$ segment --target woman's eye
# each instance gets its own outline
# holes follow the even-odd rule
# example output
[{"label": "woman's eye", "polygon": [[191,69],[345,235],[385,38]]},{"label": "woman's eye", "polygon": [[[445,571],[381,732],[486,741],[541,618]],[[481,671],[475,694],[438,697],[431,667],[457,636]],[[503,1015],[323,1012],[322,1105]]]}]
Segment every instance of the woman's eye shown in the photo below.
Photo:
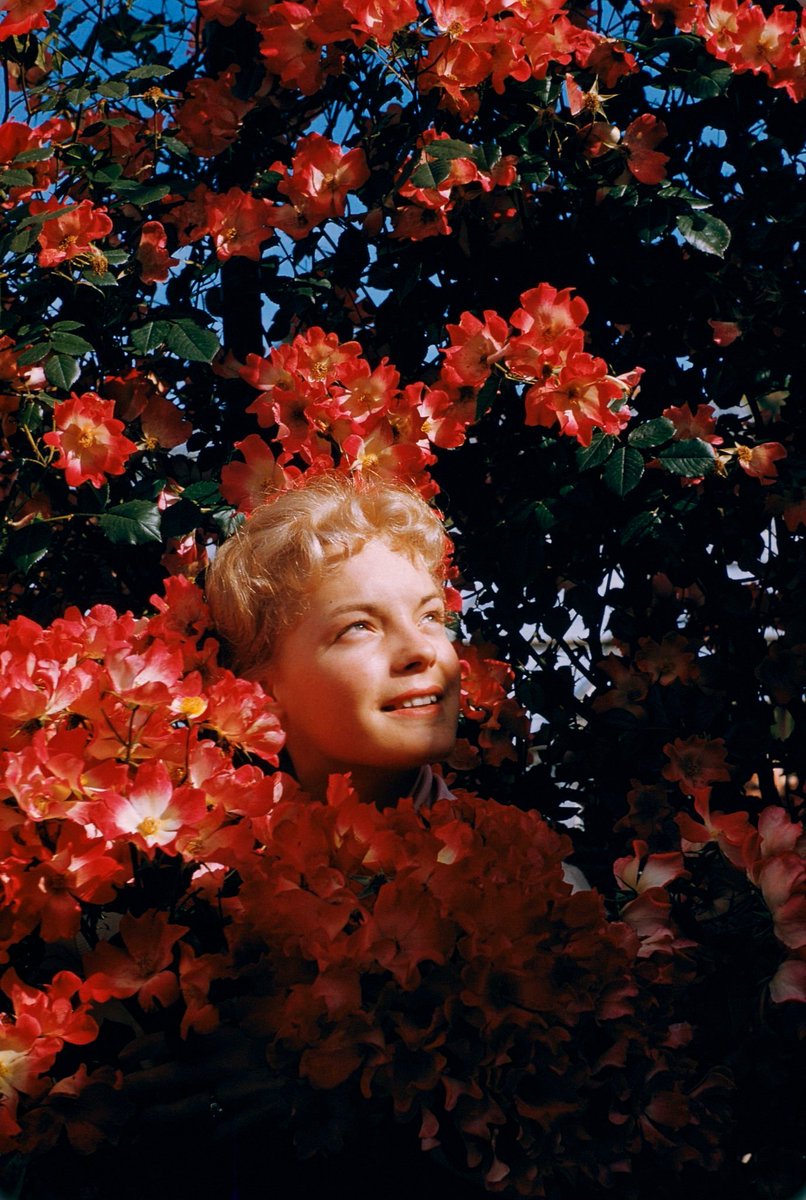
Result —
[{"label": "woman's eye", "polygon": [[351,623],[339,632],[337,636],[339,638],[354,631],[362,631],[368,628],[368,622],[364,621],[356,621]]},{"label": "woman's eye", "polygon": [[429,623],[436,624],[441,626],[445,624],[445,613],[441,610],[435,610],[425,614],[423,620]]}]

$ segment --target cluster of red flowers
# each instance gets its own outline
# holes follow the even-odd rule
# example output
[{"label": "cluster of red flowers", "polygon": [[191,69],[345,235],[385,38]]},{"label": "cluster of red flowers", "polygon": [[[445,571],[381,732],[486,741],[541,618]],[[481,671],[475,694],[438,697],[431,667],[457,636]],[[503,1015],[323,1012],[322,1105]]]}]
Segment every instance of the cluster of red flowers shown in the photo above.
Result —
[{"label": "cluster of red flowers", "polygon": [[240,375],[261,393],[249,408],[263,428],[275,429],[280,451],[277,455],[259,435],[250,435],[236,446],[245,461],[228,465],[222,472],[222,492],[228,501],[247,513],[265,498],[266,490],[284,486],[300,473],[294,458],[309,470],[333,469],[335,451],[341,467],[355,472],[368,468],[385,476],[407,479],[429,496],[437,490],[426,469],[435,461],[430,446],[453,448],[463,443],[467,426],[477,420],[478,394],[498,364],[512,378],[526,385],[526,425],[559,425],[562,432],[588,446],[594,429],[617,433],[633,415],[624,402],[640,378],[640,368],[621,378],[609,375],[605,361],[585,352],[582,326],[588,307],[570,292],[543,284],[521,295],[521,305],[508,322],[492,311],[485,311],[482,319],[464,312],[458,324],[446,326],[451,341],[433,386],[418,382],[401,387],[399,372],[385,359],[373,369],[356,342],[344,342],[316,327],[273,349],[267,357],[249,355]]},{"label": "cluster of red flowers", "polygon": [[578,86],[571,75],[566,75],[566,88],[570,110],[573,116],[583,118],[578,131],[583,151],[587,158],[597,158],[609,152],[619,153],[625,158],[625,168],[615,183],[628,183],[631,177],[648,186],[658,184],[665,179],[668,156],[657,149],[658,144],[667,137],[665,123],[649,113],[642,114],[629,124],[622,135],[618,128],[599,115],[601,104],[597,91],[585,92]]},{"label": "cluster of red flowers", "polygon": [[214,79],[202,77],[191,80],[185,88],[185,98],[175,109],[174,116],[179,132],[179,137],[193,153],[201,157],[210,157],[220,154],[236,141],[243,118],[254,108],[255,100],[239,100],[233,90],[236,81],[237,69],[232,67]]},{"label": "cluster of red flowers", "polygon": [[340,0],[336,2],[303,4],[285,0],[266,9],[241,0],[207,0],[199,6],[207,19],[231,25],[241,14],[257,26],[266,68],[284,87],[297,89],[310,96],[321,88],[327,75],[342,71],[345,44],[363,47],[368,41],[385,48],[404,30],[415,32],[422,45],[422,59],[416,69],[421,91],[440,90],[440,104],[468,120],[478,109],[479,87],[487,82],[500,94],[508,80],[544,79],[551,63],[567,64],[573,61],[609,75],[635,69],[634,61],[605,37],[571,21],[561,0],[535,5],[512,0],[431,0],[428,24],[423,23],[413,0],[390,6],[374,0]]},{"label": "cluster of red flowers", "polygon": [[625,402],[640,380],[641,367],[617,378],[609,374],[605,361],[586,352],[582,325],[588,313],[587,304],[570,289],[559,290],[545,283],[520,295],[521,305],[506,322],[493,311],[485,311],[483,320],[464,312],[458,325],[447,327],[452,344],[444,353],[445,361],[442,374],[452,387],[482,388],[496,364],[501,363],[509,377],[528,386],[524,395],[527,426],[559,426],[561,432],[587,447],[596,428],[606,433],[618,433],[633,415]]},{"label": "cluster of red flowers", "polygon": [[680,788],[693,796],[694,816],[679,812],[675,819],[680,832],[682,849],[687,855],[695,855],[710,844],[718,847],[723,857],[746,877],[747,882],[761,897],[769,915],[776,940],[785,951],[769,984],[769,996],[776,1003],[791,1001],[806,1003],[806,832],[801,822],[793,821],[780,805],[765,807],[754,822],[745,810],[726,813],[711,807],[712,783],[729,779],[724,743],[719,738],[708,742],[694,736],[665,747],[672,761],[662,774],[679,782]]},{"label": "cluster of red flowers", "polygon": [[[517,179],[517,159],[510,155],[499,158],[486,169],[468,155],[476,149],[467,145],[468,154],[456,153],[456,145],[447,134],[440,134],[432,127],[421,136],[419,154],[415,163],[407,161],[401,171],[406,180],[398,187],[397,194],[408,203],[395,207],[391,237],[399,239],[422,240],[427,237],[450,234],[452,229],[447,216],[454,210],[477,197],[483,197],[493,220],[501,221],[513,213],[507,193]],[[439,152],[450,149],[452,157],[446,159]]]},{"label": "cluster of red flowers", "polygon": [[459,738],[448,764],[458,770],[466,770],[475,765],[480,757],[487,765],[500,766],[504,760],[518,761],[517,744],[526,745],[530,732],[528,716],[512,694],[515,674],[510,666],[496,658],[494,647],[466,644],[461,647],[462,671],[461,715],[479,726],[478,749],[465,738]]},{"label": "cluster of red flowers", "polygon": [[357,148],[348,151],[316,132],[299,138],[289,167],[277,161],[269,169],[279,176],[278,191],[286,200],[275,202],[232,187],[225,193],[215,193],[203,184],[198,185],[184,202],[177,205],[175,196],[167,198],[168,211],[163,219],[177,228],[179,245],[187,245],[208,236],[212,238],[217,256],[221,261],[237,255],[259,261],[263,245],[278,228],[296,240],[306,236],[312,228],[330,218],[344,216],[347,194],[361,187],[370,176],[363,150]]},{"label": "cluster of red flowers", "polygon": [[[712,1160],[715,1135],[707,1097],[723,1080],[695,1080],[679,1048],[685,1039],[656,995],[649,999],[635,966],[639,940],[625,925],[608,922],[595,892],[572,894],[561,867],[571,844],[532,814],[464,794],[418,813],[409,799],[384,812],[358,801],[346,778],[334,780],[326,803],[313,803],[288,775],[267,773],[283,742],[283,734],[262,690],[218,667],[201,594],[186,580],[172,579],[150,620],[97,607],[84,617],[73,609],[46,629],[23,617],[0,630],[0,725],[3,813],[0,848],[3,913],[0,936],[5,1014],[0,1021],[0,1149],[36,1152],[65,1136],[86,1152],[104,1137],[102,1114],[114,1099],[117,1034],[107,1046],[106,1001],[124,1002],[136,1030],[143,1016],[202,1035],[218,1027],[222,1002],[249,1034],[265,1041],[270,1071],[294,1090],[343,1088],[418,1124],[423,1150],[460,1139],[467,1169],[494,1191],[509,1186],[537,1195],[552,1176],[605,1182],[646,1144],[656,1146],[664,1126],[676,1131],[672,1160]],[[484,658],[476,652],[470,707],[488,702],[501,713],[502,682],[484,680]],[[49,971],[45,963],[54,944],[64,952]]]},{"label": "cluster of red flowers", "polygon": [[[15,120],[6,121],[0,125],[0,169],[10,168],[17,162],[18,156],[28,156],[43,149],[47,144],[61,141],[65,130],[70,130],[70,123],[62,118],[51,118],[34,127]],[[25,166],[31,177],[31,184],[16,185],[8,188],[8,198],[2,202],[2,208],[13,208],[18,202],[28,200],[35,192],[44,190],[52,185],[58,175],[58,165],[54,156],[42,158],[36,157],[31,161],[26,161]]]},{"label": "cluster of red flowers", "polygon": [[104,207],[95,206],[90,200],[83,200],[79,203],[63,203],[52,196],[45,200],[32,200],[29,206],[30,217],[41,218],[41,227],[37,236],[41,247],[38,257],[39,266],[53,267],[77,258],[91,265],[101,275],[107,270],[107,261],[95,242],[111,233],[113,224]]},{"label": "cluster of red flowers", "polygon": [[751,72],[765,76],[772,87],[785,89],[795,102],[806,98],[806,16],[778,4],[770,11],[751,0],[641,0],[641,4],[652,16],[653,24],[659,27],[668,15],[683,32],[695,32],[704,39],[708,50],[714,57],[729,64],[735,73]]},{"label": "cluster of red flowers", "polygon": [[[627,798],[630,812],[618,825],[640,835],[633,843],[633,854],[615,862],[616,879],[625,892],[635,894],[621,910],[621,916],[641,934],[644,953],[650,945],[670,956],[691,946],[675,929],[666,884],[690,877],[685,865],[710,845],[718,848],[726,862],[745,875],[747,890],[762,899],[780,949],[780,960],[768,988],[770,997],[776,1003],[791,1001],[806,1002],[806,836],[802,824],[791,819],[782,806],[767,806],[754,821],[746,809],[722,813],[712,802],[714,785],[730,783],[732,774],[724,738],[676,737],[662,748],[667,761],[656,784],[648,785],[635,780]],[[650,689],[695,685],[701,673],[695,647],[679,633],[669,633],[659,642],[643,636],[631,658],[613,654],[598,664],[612,686],[593,697],[592,708],[598,714],[620,709],[640,721],[648,719]],[[650,854],[647,841],[664,829],[671,831],[678,827],[681,850]],[[670,786],[674,785],[693,805],[693,813],[681,811]],[[766,663],[760,674],[769,686],[772,669]],[[703,909],[703,918],[709,917],[713,897]],[[742,886],[738,879],[728,890],[735,892]],[[788,693],[777,697],[782,703],[791,698]]]}]

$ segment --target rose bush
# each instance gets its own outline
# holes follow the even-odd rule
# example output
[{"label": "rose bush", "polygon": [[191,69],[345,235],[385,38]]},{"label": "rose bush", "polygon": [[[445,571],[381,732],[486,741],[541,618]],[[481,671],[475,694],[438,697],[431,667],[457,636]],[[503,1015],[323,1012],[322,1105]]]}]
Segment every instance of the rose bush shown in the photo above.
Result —
[{"label": "rose bush", "polygon": [[[460,740],[449,764],[469,870],[483,871],[482,822],[522,832],[549,856],[535,877],[558,904],[546,941],[562,957],[574,911],[612,954],[590,959],[581,934],[566,964],[590,1007],[564,1013],[554,1042],[502,1016],[513,1063],[472,1073],[453,1042],[460,1013],[488,1048],[496,1041],[493,997],[533,982],[534,945],[503,983],[466,952],[476,934],[440,907],[427,957],[404,972],[377,939],[365,949],[375,992],[361,996],[308,947],[288,960],[299,978],[281,977],[273,939],[309,936],[256,924],[255,978],[288,1008],[300,988],[297,1040],[285,1038],[276,1005],[259,1016],[277,1077],[421,1118],[422,1139],[496,1189],[549,1187],[576,1200],[584,1189],[786,1200],[804,1183],[801,1124],[804,969],[803,742],[806,631],[800,601],[806,509],[802,390],[803,10],[795,3],[652,0],[599,7],[503,0],[410,3],[199,1],[190,29],[184,9],[141,16],[117,4],[88,20],[77,5],[5,3],[0,27],[5,109],[0,131],[0,403],[3,613],[2,752],[3,1135],[7,1149],[93,1148],[118,1122],[117,1051],[103,1005],[192,1038],[242,997],[229,971],[254,918],[234,897],[274,886],[270,812],[303,813],[287,779],[270,766],[281,739],[261,694],[219,667],[197,589],[209,553],[267,494],[320,469],[373,470],[414,483],[443,510],[458,548],[466,692]],[[620,923],[605,927],[597,901],[561,897],[551,860],[557,836],[530,814],[538,808],[552,825],[570,820],[579,861]],[[421,971],[434,978],[422,1078],[397,1091],[395,1057]],[[634,988],[612,1015],[584,982],[592,961],[604,975],[622,961]],[[404,868],[356,898],[368,928],[406,878]],[[341,792],[310,816],[314,842],[355,807]],[[346,895],[358,887],[330,846],[320,874]],[[465,1113],[496,1093],[477,1133],[467,1134]],[[90,933],[68,964],[54,962],[55,947]],[[541,1054],[581,1083],[573,1100]],[[342,1080],[324,1078],[328,1063],[362,1061]],[[534,1072],[552,1085],[545,1103],[532,1093]]]}]

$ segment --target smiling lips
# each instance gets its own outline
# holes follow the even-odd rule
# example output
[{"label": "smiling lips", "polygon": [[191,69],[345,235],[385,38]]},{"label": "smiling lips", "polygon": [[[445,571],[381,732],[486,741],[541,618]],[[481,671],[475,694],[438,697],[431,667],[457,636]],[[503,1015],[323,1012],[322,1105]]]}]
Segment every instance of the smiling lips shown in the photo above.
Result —
[{"label": "smiling lips", "polygon": [[425,708],[431,708],[440,702],[442,697],[440,692],[436,691],[427,692],[411,693],[398,698],[387,705],[383,706],[382,711],[389,712],[407,711]]}]

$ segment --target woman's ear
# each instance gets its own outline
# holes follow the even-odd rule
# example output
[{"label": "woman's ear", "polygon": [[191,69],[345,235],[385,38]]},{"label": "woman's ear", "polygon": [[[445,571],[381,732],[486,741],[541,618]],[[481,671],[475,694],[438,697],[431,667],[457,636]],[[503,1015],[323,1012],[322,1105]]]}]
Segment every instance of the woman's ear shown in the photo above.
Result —
[{"label": "woman's ear", "polygon": [[278,718],[282,723],[285,715],[280,698],[277,693],[283,691],[276,672],[272,670],[271,664],[267,664],[251,673],[251,678],[260,685],[269,698]]}]

